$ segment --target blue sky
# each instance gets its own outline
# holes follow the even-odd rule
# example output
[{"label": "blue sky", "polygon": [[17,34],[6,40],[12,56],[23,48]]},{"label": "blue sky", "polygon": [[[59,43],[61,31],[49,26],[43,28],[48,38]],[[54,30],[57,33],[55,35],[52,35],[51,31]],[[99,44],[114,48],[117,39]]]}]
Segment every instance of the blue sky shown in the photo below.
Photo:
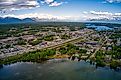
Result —
[{"label": "blue sky", "polygon": [[84,20],[90,18],[110,18],[117,17],[121,18],[121,0],[0,0],[0,12],[1,10],[0,16],[3,17],[8,17],[6,16],[13,17],[23,18],[30,17],[47,18],[51,19],[52,18],[62,19],[77,20]]}]

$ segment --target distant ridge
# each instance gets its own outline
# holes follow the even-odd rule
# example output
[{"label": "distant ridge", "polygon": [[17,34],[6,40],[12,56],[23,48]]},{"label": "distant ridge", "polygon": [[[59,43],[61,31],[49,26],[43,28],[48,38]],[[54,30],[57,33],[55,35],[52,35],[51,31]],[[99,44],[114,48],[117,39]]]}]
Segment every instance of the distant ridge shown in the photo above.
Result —
[{"label": "distant ridge", "polygon": [[4,18],[0,17],[0,24],[5,23],[25,23],[30,22],[34,22],[36,21],[30,18],[21,19],[12,17],[6,17]]}]

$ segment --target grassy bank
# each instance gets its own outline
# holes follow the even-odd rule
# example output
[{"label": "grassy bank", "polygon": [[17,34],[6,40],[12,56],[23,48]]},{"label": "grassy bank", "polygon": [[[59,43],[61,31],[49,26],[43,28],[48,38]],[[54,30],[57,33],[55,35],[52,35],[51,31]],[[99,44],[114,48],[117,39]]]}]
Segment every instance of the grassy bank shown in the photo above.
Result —
[{"label": "grassy bank", "polygon": [[50,58],[48,56],[56,55],[55,54],[55,50],[53,49],[49,49],[47,50],[40,50],[34,51],[27,53],[17,55],[8,57],[1,60],[0,59],[0,64],[9,64],[19,62],[23,61],[21,62],[41,62],[46,60]]}]

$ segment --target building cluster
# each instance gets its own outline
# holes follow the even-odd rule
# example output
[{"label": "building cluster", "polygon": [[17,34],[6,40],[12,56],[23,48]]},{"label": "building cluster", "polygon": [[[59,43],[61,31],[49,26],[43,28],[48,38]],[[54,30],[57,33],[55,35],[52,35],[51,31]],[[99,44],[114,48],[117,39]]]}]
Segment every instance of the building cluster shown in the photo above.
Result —
[{"label": "building cluster", "polygon": [[[70,41],[74,39],[80,38],[80,41],[76,42],[74,42],[75,45],[87,50],[86,56],[87,54],[87,56],[93,53],[97,48],[98,47],[100,47],[102,43],[102,40],[106,37],[103,35],[99,35],[98,33],[91,29],[83,28],[85,29],[79,29],[78,27],[74,27],[76,28],[75,31],[71,31],[69,27],[64,26],[62,27],[45,27],[41,29],[46,31],[37,31],[37,32],[33,34],[29,34],[29,30],[32,28],[28,27],[30,28],[26,28],[25,27],[24,32],[18,33],[21,35],[17,37],[9,37],[5,39],[1,39],[0,42],[0,58],[3,58],[8,56],[17,55],[15,54],[20,54],[30,51],[38,49],[40,49],[51,46],[62,44],[62,43]],[[112,44],[110,39],[108,39],[106,44],[109,45],[111,45]],[[35,45],[31,45],[30,42],[34,42],[38,44]],[[22,44],[18,44],[18,42],[25,43],[24,45]],[[102,47],[103,50],[107,49],[107,47]],[[10,29],[10,31],[14,30],[14,31],[17,29]],[[108,50],[112,49],[110,48],[112,47],[108,47]],[[51,40],[46,39],[44,38],[48,38]],[[118,44],[120,43],[119,41]],[[41,42],[38,42],[39,41]]]}]

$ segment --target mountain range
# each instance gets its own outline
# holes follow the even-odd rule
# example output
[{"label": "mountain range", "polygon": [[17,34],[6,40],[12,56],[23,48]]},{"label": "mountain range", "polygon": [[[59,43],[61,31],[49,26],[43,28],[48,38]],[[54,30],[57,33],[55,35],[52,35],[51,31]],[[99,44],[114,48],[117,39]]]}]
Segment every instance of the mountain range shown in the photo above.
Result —
[{"label": "mountain range", "polygon": [[[41,19],[37,18],[27,18],[21,19],[13,17],[6,17],[4,18],[0,17],[0,24],[5,24],[18,23],[26,23],[39,22],[53,22],[57,21],[55,22],[61,21],[63,20],[59,20],[55,18],[50,19],[42,18]],[[119,18],[116,17],[112,19],[102,18],[104,19],[89,19],[86,21],[121,21],[121,18],[117,17]],[[64,19],[63,21],[65,21]]]},{"label": "mountain range", "polygon": [[35,20],[30,18],[26,18],[22,19],[11,17],[6,17],[4,18],[0,17],[0,24],[4,23],[8,23],[6,24],[11,23],[24,23],[31,22],[35,22]]}]

